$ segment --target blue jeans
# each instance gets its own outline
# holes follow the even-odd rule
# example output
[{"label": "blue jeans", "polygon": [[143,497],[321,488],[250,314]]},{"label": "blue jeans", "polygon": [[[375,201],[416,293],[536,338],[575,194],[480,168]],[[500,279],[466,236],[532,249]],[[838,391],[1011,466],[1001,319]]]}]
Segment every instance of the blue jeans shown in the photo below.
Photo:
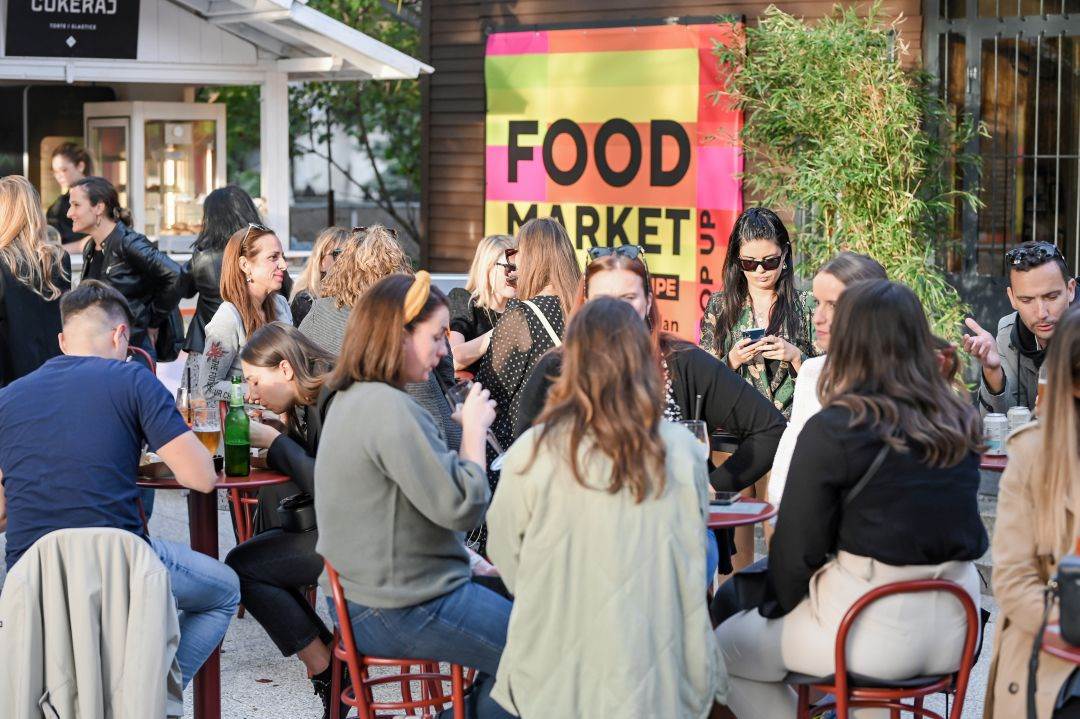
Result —
[{"label": "blue jeans", "polygon": [[[478,670],[475,683],[467,699],[466,716],[472,719],[501,719],[513,716],[489,697],[505,641],[512,604],[489,589],[470,582],[452,592],[423,604],[399,609],[375,609],[348,602],[349,613],[359,651],[364,654],[380,657],[418,659],[455,663]],[[334,619],[338,621],[332,599],[328,599]]]},{"label": "blue jeans", "polygon": [[177,606],[181,636],[177,656],[185,687],[209,656],[220,644],[240,601],[239,581],[234,571],[221,562],[181,544],[151,538],[152,546],[169,573],[172,591]]},{"label": "blue jeans", "polygon": [[706,529],[706,537],[707,541],[706,554],[706,586],[710,587],[717,570],[719,561],[719,550],[717,541],[714,533],[711,529]]}]

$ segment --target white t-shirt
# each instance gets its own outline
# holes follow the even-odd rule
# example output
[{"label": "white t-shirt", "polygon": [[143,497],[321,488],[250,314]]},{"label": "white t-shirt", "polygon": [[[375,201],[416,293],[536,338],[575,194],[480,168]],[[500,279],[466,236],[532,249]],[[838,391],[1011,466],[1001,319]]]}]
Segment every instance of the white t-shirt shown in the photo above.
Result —
[{"label": "white t-shirt", "polygon": [[823,355],[807,359],[802,363],[795,385],[791,417],[778,445],[768,485],[768,501],[778,506],[785,486],[791,460],[799,434],[809,419],[820,411],[822,407],[817,392],[818,382],[827,357]]}]

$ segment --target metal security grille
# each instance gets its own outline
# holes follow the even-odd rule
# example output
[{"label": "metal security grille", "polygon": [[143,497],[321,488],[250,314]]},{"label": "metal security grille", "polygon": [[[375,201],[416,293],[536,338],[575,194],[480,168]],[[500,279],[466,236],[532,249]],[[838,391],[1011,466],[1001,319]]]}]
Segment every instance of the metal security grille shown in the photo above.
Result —
[{"label": "metal security grille", "polygon": [[987,126],[989,137],[976,138],[963,151],[982,158],[981,178],[976,171],[952,168],[956,185],[977,193],[984,207],[960,211],[947,229],[953,241],[947,262],[967,299],[978,307],[996,305],[1006,274],[1005,251],[1024,240],[1037,239],[1058,244],[1076,273],[1080,275],[1080,0],[929,0],[926,4],[926,69],[939,80],[939,92],[957,118],[966,113]]}]

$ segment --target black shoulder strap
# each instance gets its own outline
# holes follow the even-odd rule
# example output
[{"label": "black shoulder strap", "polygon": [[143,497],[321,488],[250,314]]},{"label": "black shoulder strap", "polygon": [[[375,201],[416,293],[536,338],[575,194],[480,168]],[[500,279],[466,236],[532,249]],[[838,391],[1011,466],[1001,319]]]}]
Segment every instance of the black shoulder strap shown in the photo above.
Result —
[{"label": "black shoulder strap", "polygon": [[844,507],[847,507],[850,503],[865,487],[878,471],[883,463],[890,449],[890,445],[886,442],[878,453],[868,469],[852,489],[846,495],[843,502]]}]

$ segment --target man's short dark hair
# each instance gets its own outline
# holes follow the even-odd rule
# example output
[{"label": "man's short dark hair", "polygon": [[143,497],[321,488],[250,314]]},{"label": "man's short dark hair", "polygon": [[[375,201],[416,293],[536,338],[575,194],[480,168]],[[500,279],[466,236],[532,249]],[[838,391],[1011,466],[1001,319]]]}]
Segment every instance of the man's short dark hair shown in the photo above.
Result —
[{"label": "man's short dark hair", "polygon": [[74,289],[63,295],[60,302],[61,319],[64,324],[71,318],[93,308],[99,309],[111,319],[125,323],[131,328],[134,320],[128,304],[123,295],[113,287],[97,280],[88,279],[83,281]]},{"label": "man's short dark hair", "polygon": [[1061,272],[1066,283],[1073,278],[1070,273],[1064,257],[1059,249],[1051,243],[1040,241],[1027,241],[1006,252],[1006,258],[1009,269],[1010,285],[1013,271],[1025,272],[1051,262],[1055,262]]}]

